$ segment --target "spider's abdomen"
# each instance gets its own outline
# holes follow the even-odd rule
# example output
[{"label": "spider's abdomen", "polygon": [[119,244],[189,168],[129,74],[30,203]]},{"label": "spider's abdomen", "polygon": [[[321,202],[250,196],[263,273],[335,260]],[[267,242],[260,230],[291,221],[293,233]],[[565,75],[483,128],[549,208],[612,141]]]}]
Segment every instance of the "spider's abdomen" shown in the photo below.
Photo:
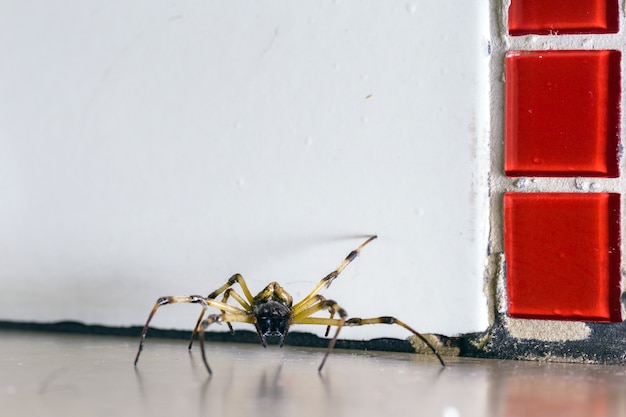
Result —
[{"label": "spider's abdomen", "polygon": [[287,306],[279,302],[273,301],[266,301],[253,306],[252,312],[256,319],[256,325],[257,331],[261,339],[262,344],[266,346],[265,338],[268,336],[275,336],[280,337],[280,345],[284,344],[284,339],[288,331],[292,316],[292,310]]}]

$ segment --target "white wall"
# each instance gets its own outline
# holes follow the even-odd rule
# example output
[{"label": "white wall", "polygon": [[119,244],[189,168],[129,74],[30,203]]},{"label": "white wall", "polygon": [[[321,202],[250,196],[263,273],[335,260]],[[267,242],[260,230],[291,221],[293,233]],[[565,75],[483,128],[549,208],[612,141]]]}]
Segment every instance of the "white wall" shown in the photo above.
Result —
[{"label": "white wall", "polygon": [[[77,320],[108,325],[142,324],[157,297],[164,295],[208,294],[235,272],[243,273],[254,293],[274,279],[299,299],[370,233],[381,237],[364,249],[360,258],[325,292],[355,316],[396,315],[421,331],[453,334],[487,328],[487,300],[483,292],[483,270],[487,254],[488,84],[488,1],[183,1],[138,0],[119,2],[90,0],[60,1],[8,1],[0,3],[0,231],[0,319],[27,321]],[[191,328],[198,306],[176,307],[161,311],[153,324],[162,327]],[[388,325],[346,330],[345,337],[407,336],[407,332]]]}]

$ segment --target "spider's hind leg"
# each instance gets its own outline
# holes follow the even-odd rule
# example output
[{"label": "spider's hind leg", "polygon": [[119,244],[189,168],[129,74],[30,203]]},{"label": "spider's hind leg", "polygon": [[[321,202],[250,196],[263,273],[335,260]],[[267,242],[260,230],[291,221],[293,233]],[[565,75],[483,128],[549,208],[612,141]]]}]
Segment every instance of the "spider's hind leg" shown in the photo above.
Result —
[{"label": "spider's hind leg", "polygon": [[446,366],[445,365],[444,361],[435,348],[423,335],[395,317],[387,316],[382,316],[382,317],[362,319],[363,318],[350,318],[345,322],[345,326],[358,326],[370,324],[396,324],[406,329],[412,333],[420,339],[434,354],[440,362],[442,366]]},{"label": "spider's hind leg", "polygon": [[[436,356],[442,366],[445,366],[444,361],[435,348],[424,336],[406,324],[395,317],[385,316],[381,317],[364,319],[360,318],[353,318],[347,319],[347,313],[335,302],[331,300],[325,300],[322,296],[318,296],[318,302],[309,302],[309,307],[295,316],[294,323],[301,324],[313,324],[331,326],[336,326],[337,328],[333,337],[329,343],[327,350],[321,363],[318,369],[320,373],[324,365],[338,338],[340,330],[345,326],[360,326],[370,324],[396,324],[408,330],[420,339]],[[311,315],[325,309],[331,310],[331,315],[338,314],[340,318],[335,318],[311,317]]]}]

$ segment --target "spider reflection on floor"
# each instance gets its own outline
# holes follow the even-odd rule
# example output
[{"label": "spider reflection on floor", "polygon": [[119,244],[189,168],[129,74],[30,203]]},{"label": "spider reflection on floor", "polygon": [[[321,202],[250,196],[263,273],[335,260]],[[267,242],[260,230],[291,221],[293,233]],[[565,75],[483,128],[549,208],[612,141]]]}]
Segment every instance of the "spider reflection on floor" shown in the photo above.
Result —
[{"label": "spider reflection on floor", "polygon": [[[321,371],[337,340],[341,328],[345,326],[360,326],[368,324],[396,324],[408,330],[420,339],[435,354],[442,366],[445,366],[444,361],[429,341],[417,331],[395,317],[385,316],[373,318],[348,318],[348,314],[341,306],[319,294],[322,289],[328,288],[339,275],[359,254],[362,248],[378,237],[371,236],[345,258],[338,268],[323,278],[311,292],[295,305],[292,298],[277,282],[271,282],[256,296],[252,295],[243,277],[239,274],[233,275],[224,285],[205,297],[199,295],[162,297],[158,299],[149,315],[141,335],[138,351],[134,363],[136,367],[143,348],[146,335],[151,321],[158,308],[164,305],[179,303],[196,303],[202,305],[202,310],[192,334],[189,346],[190,350],[194,339],[198,333],[201,346],[202,358],[208,372],[212,374],[205,352],[204,333],[208,326],[214,323],[226,322],[233,333],[232,322],[250,323],[254,325],[263,346],[267,346],[266,337],[279,337],[279,344],[282,348],[291,325],[296,324],[314,324],[327,326],[326,335],[328,335],[331,326],[336,326],[336,331],[329,344],[318,370]],[[206,310],[210,307],[220,310],[221,314],[211,314],[205,317]],[[330,317],[316,317],[312,315],[325,310],[330,313]],[[231,287],[238,283],[244,296],[242,296]],[[232,297],[240,306],[227,303]],[[221,302],[215,299],[222,294]]]}]

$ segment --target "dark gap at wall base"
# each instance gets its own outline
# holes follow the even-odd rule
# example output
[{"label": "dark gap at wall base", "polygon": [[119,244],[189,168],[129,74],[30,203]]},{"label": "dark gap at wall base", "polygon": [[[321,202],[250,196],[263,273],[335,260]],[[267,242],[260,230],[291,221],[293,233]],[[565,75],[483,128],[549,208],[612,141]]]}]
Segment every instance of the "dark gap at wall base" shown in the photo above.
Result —
[{"label": "dark gap at wall base", "polygon": [[[449,337],[442,335],[430,335],[438,340],[438,350],[445,356],[457,356],[490,359],[503,359],[605,364],[610,365],[626,365],[626,322],[620,323],[585,323],[591,328],[591,335],[584,340],[550,342],[531,339],[512,338],[502,323],[497,323],[486,332],[465,334],[457,337]],[[67,321],[48,323],[0,321],[0,330],[9,330],[128,337],[139,338],[142,330],[141,326],[116,327],[89,325],[73,321]],[[366,340],[338,340],[334,348],[341,349],[416,353],[411,341],[389,338]],[[260,344],[256,332],[245,330],[237,330],[233,335],[228,332],[206,332],[205,337],[206,342],[242,343]],[[330,339],[303,332],[290,332],[284,344],[291,346],[326,348]],[[151,328],[146,338],[182,339],[187,341],[191,332],[187,330],[172,330]],[[268,339],[268,344],[276,346],[278,339]]]},{"label": "dark gap at wall base", "polygon": [[[97,325],[86,325],[82,323],[73,321],[67,321],[48,323],[0,321],[0,330],[12,330],[59,333],[110,336],[139,337],[142,330],[141,326],[121,327],[113,327]],[[353,340],[338,340],[334,348],[345,349],[400,352],[416,352],[409,341],[390,338],[381,338],[363,341]],[[260,344],[258,336],[256,332],[245,330],[236,330],[233,335],[228,332],[205,332],[205,340],[209,342],[252,343]],[[327,348],[330,338],[322,338],[309,333],[295,332],[289,332],[284,345]],[[146,337],[151,338],[178,339],[189,340],[191,330],[172,330],[155,328],[151,327]],[[278,345],[278,338],[267,338],[268,345]]]}]

